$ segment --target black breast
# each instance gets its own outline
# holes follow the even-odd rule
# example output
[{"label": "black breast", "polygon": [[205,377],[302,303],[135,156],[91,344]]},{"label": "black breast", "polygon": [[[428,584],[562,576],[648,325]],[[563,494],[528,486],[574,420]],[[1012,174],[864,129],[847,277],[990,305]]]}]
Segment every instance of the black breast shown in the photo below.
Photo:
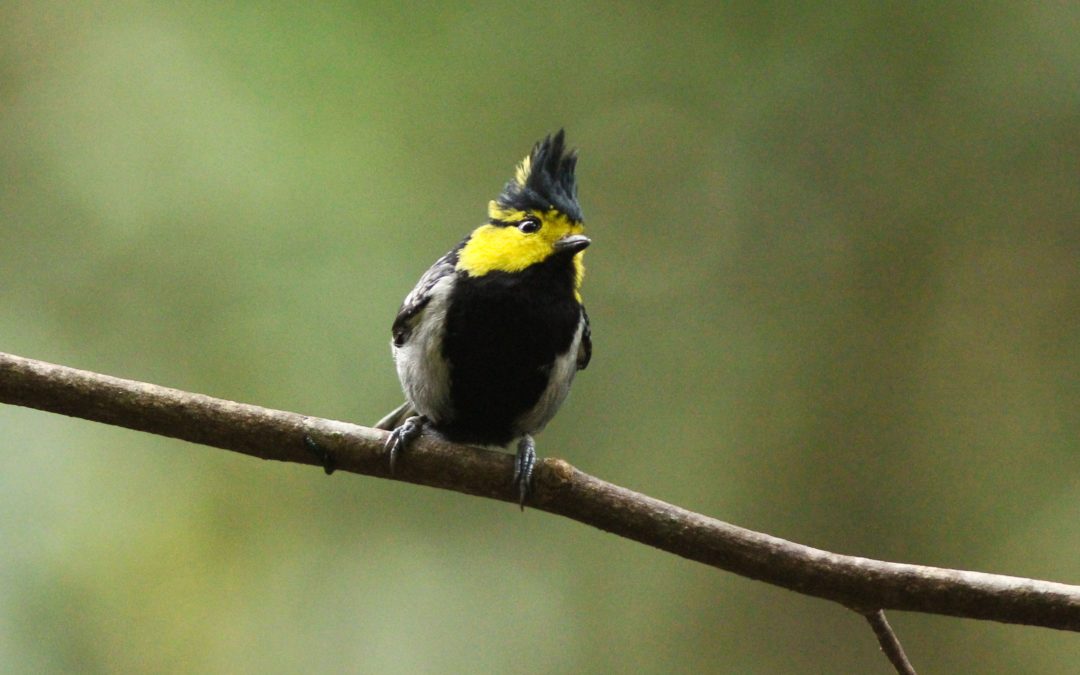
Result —
[{"label": "black breast", "polygon": [[438,430],[451,440],[472,443],[505,445],[524,430],[514,428],[514,421],[535,405],[546,386],[554,359],[569,349],[581,317],[581,308],[574,296],[572,267],[567,259],[556,258],[517,273],[492,272],[480,277],[463,276],[455,286],[448,307],[443,352],[450,364],[451,392],[454,417],[440,422]]}]

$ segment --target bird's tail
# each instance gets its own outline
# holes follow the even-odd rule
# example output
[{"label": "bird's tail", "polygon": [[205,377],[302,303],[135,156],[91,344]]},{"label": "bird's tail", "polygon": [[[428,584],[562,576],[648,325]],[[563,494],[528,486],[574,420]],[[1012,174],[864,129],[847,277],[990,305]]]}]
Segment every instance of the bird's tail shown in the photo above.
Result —
[{"label": "bird's tail", "polygon": [[403,423],[406,418],[416,415],[417,413],[407,401],[398,407],[377,422],[374,426],[375,428],[390,431],[394,430]]}]

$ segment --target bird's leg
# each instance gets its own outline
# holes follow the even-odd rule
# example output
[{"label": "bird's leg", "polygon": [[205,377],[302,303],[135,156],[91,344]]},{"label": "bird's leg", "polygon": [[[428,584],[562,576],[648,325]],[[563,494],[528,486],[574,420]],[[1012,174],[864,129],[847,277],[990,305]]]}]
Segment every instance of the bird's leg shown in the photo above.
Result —
[{"label": "bird's leg", "polygon": [[336,463],[332,454],[321,444],[308,434],[305,434],[303,439],[304,443],[308,450],[318,458],[323,467],[326,474],[330,475],[336,470]]},{"label": "bird's leg", "polygon": [[392,431],[385,447],[387,453],[390,473],[394,473],[396,460],[399,453],[407,449],[408,445],[420,435],[429,421],[424,415],[416,415],[408,418],[399,426]]},{"label": "bird's leg", "polygon": [[519,505],[523,511],[530,487],[532,475],[536,460],[535,443],[531,435],[526,434],[518,441],[513,480],[513,484],[517,485],[519,490]]}]

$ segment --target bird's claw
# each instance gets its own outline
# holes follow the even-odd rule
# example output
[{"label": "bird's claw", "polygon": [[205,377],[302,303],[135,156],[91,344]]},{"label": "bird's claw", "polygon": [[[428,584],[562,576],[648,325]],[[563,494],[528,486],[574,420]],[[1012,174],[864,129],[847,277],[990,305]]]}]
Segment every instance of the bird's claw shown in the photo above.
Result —
[{"label": "bird's claw", "polygon": [[408,445],[420,435],[427,423],[427,417],[418,415],[408,418],[399,426],[392,431],[385,445],[385,450],[387,454],[390,474],[394,474],[395,470],[396,459],[401,452],[407,449]]},{"label": "bird's claw", "polygon": [[513,479],[513,484],[518,487],[520,508],[524,511],[524,504],[528,496],[533,472],[536,462],[535,442],[530,435],[525,435],[519,440],[515,459]]}]

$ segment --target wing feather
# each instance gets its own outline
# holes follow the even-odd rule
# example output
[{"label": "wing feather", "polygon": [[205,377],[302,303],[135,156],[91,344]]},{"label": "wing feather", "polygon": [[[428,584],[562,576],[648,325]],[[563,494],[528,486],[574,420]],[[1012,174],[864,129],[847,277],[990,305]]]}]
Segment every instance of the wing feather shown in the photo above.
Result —
[{"label": "wing feather", "polygon": [[404,345],[409,339],[416,321],[421,312],[431,299],[431,290],[439,281],[448,275],[453,274],[458,260],[459,245],[436,261],[421,277],[414,288],[405,298],[394,320],[392,327],[393,344],[398,347]]}]

